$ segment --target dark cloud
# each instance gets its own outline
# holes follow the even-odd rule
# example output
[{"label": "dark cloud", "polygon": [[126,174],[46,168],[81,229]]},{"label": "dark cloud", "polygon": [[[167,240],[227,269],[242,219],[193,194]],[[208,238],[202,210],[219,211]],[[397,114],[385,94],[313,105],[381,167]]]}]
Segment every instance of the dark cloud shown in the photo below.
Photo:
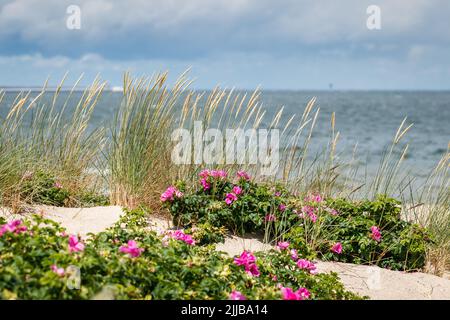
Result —
[{"label": "dark cloud", "polygon": [[[59,73],[61,68],[80,70],[93,67],[92,57],[96,57],[95,67],[114,79],[122,68],[135,68],[146,72],[156,67],[170,67],[195,66],[200,74],[206,76],[205,86],[213,81],[211,71],[220,71],[226,80],[245,86],[257,84],[255,74],[260,77],[258,83],[267,84],[271,87],[295,87],[294,81],[298,81],[300,87],[308,85],[307,73],[327,78],[322,81],[312,81],[311,87],[324,86],[334,78],[344,82],[342,87],[358,86],[375,87],[391,86],[390,81],[404,80],[401,73],[409,75],[406,83],[397,83],[398,88],[414,86],[444,88],[449,86],[450,63],[447,58],[450,53],[450,2],[443,0],[420,0],[376,1],[381,8],[382,30],[371,31],[366,28],[366,8],[374,1],[352,0],[342,2],[328,0],[324,1],[215,0],[166,1],[58,0],[0,1],[0,63],[25,63],[19,67],[41,72],[45,71]],[[67,30],[66,25],[66,7],[75,3],[81,7],[82,26],[80,30]],[[46,62],[57,59],[60,63],[57,69]],[[414,81],[409,78],[428,76],[429,80]],[[346,81],[341,72],[348,73]],[[11,81],[0,78],[0,82]]]}]

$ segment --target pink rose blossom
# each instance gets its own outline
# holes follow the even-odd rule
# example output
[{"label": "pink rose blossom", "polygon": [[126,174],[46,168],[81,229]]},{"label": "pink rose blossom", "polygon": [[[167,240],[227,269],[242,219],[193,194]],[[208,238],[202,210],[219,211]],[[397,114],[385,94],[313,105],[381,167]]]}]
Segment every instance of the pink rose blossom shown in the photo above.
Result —
[{"label": "pink rose blossom", "polygon": [[299,257],[298,258],[298,253],[296,249],[291,249],[290,254],[291,252],[291,258],[295,261],[297,261]]},{"label": "pink rose blossom", "polygon": [[328,207],[324,209],[329,213],[334,216],[338,215],[338,213],[335,209],[329,208]]},{"label": "pink rose blossom", "polygon": [[64,276],[65,272],[65,269],[63,268],[59,268],[55,265],[52,265],[51,268],[52,271],[60,277]]},{"label": "pink rose blossom", "polygon": [[85,246],[83,243],[79,241],[77,236],[73,235],[70,235],[69,238],[68,242],[69,244],[69,252],[80,252],[84,250]]},{"label": "pink rose blossom", "polygon": [[283,242],[278,242],[277,247],[280,250],[284,250],[288,248],[290,244],[290,243],[285,241]]},{"label": "pink rose blossom", "polygon": [[206,169],[204,170],[202,170],[199,175],[200,177],[204,179],[208,178],[211,174],[210,170]]},{"label": "pink rose blossom", "polygon": [[233,193],[228,193],[225,200],[226,204],[230,205],[232,203],[237,200],[237,196]]},{"label": "pink rose blossom", "polygon": [[281,212],[284,212],[286,209],[286,205],[284,204],[280,204],[278,208]]},{"label": "pink rose blossom", "polygon": [[24,225],[22,224],[22,220],[14,220],[1,226],[0,227],[0,236],[2,236],[6,233],[8,232],[18,234],[22,233],[27,231],[29,229]]},{"label": "pink rose blossom", "polygon": [[378,242],[382,241],[381,240],[381,233],[378,227],[374,226],[371,227],[372,236],[371,234],[372,239]]},{"label": "pink rose blossom", "polygon": [[129,256],[134,258],[140,256],[144,249],[138,247],[136,241],[132,240],[129,240],[127,244],[120,247],[119,250],[120,252],[124,253],[129,254]]},{"label": "pink rose blossom", "polygon": [[160,198],[161,201],[164,202],[169,201],[173,201],[175,197],[180,198],[183,196],[183,193],[179,191],[176,187],[172,186],[170,186],[165,190],[167,191],[163,192]]},{"label": "pink rose blossom", "polygon": [[54,188],[61,189],[63,188],[63,185],[61,183],[57,182],[54,183]]},{"label": "pink rose blossom", "polygon": [[276,216],[272,214],[267,214],[265,217],[265,221],[267,222],[271,222],[276,221]]},{"label": "pink rose blossom", "polygon": [[277,191],[273,194],[277,197],[280,197],[281,196],[281,192]]},{"label": "pink rose blossom", "polygon": [[331,251],[335,252],[333,253],[341,254],[342,252],[342,244],[339,242],[336,243],[332,246]]},{"label": "pink rose blossom", "polygon": [[319,203],[323,201],[323,198],[318,194],[314,195],[310,195],[306,197],[305,197],[304,201],[309,202],[314,202]]},{"label": "pink rose blossom", "polygon": [[310,296],[310,292],[305,288],[301,288],[296,291],[288,287],[281,287],[280,289],[282,294],[283,300],[304,300],[309,298]]},{"label": "pink rose blossom", "polygon": [[171,230],[173,231],[168,231],[167,234],[168,237],[177,240],[182,241],[189,245],[195,245],[195,241],[191,235],[186,234],[181,230]]},{"label": "pink rose blossom", "polygon": [[308,271],[312,274],[316,274],[317,272],[317,270],[315,264],[308,260],[304,259],[299,259],[297,262],[297,266],[301,269],[307,270]]},{"label": "pink rose blossom", "polygon": [[247,181],[251,179],[250,175],[244,171],[239,171],[238,170],[237,175],[240,179],[248,180]]},{"label": "pink rose blossom", "polygon": [[206,178],[202,178],[200,181],[201,184],[204,190],[205,191],[210,189],[211,187],[210,183],[208,183]]},{"label": "pink rose blossom", "polygon": [[241,292],[234,290],[230,293],[229,298],[229,300],[246,300],[246,298]]},{"label": "pink rose blossom", "polygon": [[313,223],[315,223],[317,219],[317,215],[315,213],[315,208],[311,206],[306,206],[302,207],[302,213],[308,215],[308,216]]},{"label": "pink rose blossom", "polygon": [[253,276],[259,277],[260,273],[256,264],[256,258],[252,253],[248,251],[244,251],[240,256],[241,257],[235,257],[234,259],[234,263],[238,266],[244,266],[247,273]]},{"label": "pink rose blossom", "polygon": [[236,195],[240,195],[242,193],[242,189],[238,186],[234,186],[232,190],[232,192]]},{"label": "pink rose blossom", "polygon": [[227,177],[227,172],[226,172],[223,170],[212,170],[210,173],[211,176],[215,178],[219,178],[222,179]]}]

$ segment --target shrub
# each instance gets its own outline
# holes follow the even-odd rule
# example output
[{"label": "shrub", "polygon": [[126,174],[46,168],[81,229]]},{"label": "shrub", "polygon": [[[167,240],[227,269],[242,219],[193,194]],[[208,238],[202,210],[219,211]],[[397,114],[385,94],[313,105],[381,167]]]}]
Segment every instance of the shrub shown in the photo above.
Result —
[{"label": "shrub", "polygon": [[[431,242],[430,236],[425,229],[416,224],[401,220],[400,215],[401,209],[399,201],[379,195],[375,201],[350,202],[343,199],[328,200],[327,205],[334,208],[339,214],[335,216],[325,216],[326,222],[322,223],[324,238],[318,248],[319,253],[323,259],[347,262],[376,264],[382,267],[398,270],[411,270],[423,268],[425,261],[427,244]],[[342,244],[342,253],[336,254],[330,250],[331,246],[338,242]],[[380,242],[376,240],[371,229],[375,226],[381,234]]]},{"label": "shrub", "polygon": [[59,206],[67,206],[75,203],[81,206],[88,206],[109,205],[108,197],[104,195],[98,194],[92,191],[77,191],[75,194],[65,187],[64,183],[49,173],[42,170],[39,170],[35,172],[28,171],[23,174],[22,181],[20,185],[21,190],[20,192],[22,200],[26,202],[41,204]]},{"label": "shrub", "polygon": [[[241,234],[254,231],[263,230],[268,221],[268,217],[272,216],[280,216],[281,212],[278,208],[285,203],[282,194],[286,192],[280,187],[280,191],[273,187],[263,184],[257,184],[243,178],[236,179],[234,183],[226,177],[225,171],[205,170],[200,173],[201,177],[198,188],[190,194],[185,194],[181,197],[173,197],[173,199],[163,200],[167,205],[173,217],[174,225],[183,226],[193,223],[203,223],[207,222],[216,227],[224,227],[234,233]],[[184,193],[182,184],[176,186]]]},{"label": "shrub", "polygon": [[[54,222],[35,216],[32,221],[22,222],[18,221],[7,224],[2,220],[0,243],[0,299],[87,299],[95,297],[125,299],[228,299],[231,293],[236,296],[237,290],[250,299],[278,299],[288,296],[279,288],[281,286],[299,290],[306,287],[296,297],[307,298],[306,291],[311,299],[354,299],[359,297],[346,291],[335,274],[323,275],[312,275],[306,270],[298,268],[285,252],[273,251],[267,254],[258,254],[253,266],[260,269],[260,276],[251,276],[242,265],[207,246],[192,245],[166,236],[162,238],[146,228],[147,222],[142,211],[136,210],[126,213],[116,225],[104,232],[94,235],[84,242],[72,236],[68,237],[60,226]],[[80,271],[79,289],[70,289],[70,285],[76,285],[76,270]]]},{"label": "shrub", "polygon": [[381,195],[374,201],[368,200],[353,202],[343,199],[324,199],[319,195],[309,195],[304,198],[295,197],[281,187],[255,183],[241,177],[234,180],[228,178],[226,172],[215,170],[205,170],[200,173],[200,182],[192,192],[187,192],[181,183],[169,188],[161,198],[170,210],[176,225],[184,226],[190,223],[208,223],[217,227],[223,226],[235,233],[241,234],[252,231],[265,231],[266,239],[272,241],[286,239],[295,244],[305,257],[313,257],[317,255],[324,260],[332,260],[362,264],[376,264],[382,267],[398,270],[412,270],[421,268],[425,265],[426,247],[431,241],[427,230],[415,224],[402,220],[400,216],[401,209],[399,201]]}]

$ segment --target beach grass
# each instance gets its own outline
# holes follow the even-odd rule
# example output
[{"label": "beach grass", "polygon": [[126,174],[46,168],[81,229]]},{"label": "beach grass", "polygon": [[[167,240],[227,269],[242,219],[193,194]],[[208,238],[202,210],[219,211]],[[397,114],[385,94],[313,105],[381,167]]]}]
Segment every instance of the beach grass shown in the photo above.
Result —
[{"label": "beach grass", "polygon": [[[402,141],[412,127],[405,118],[395,133],[392,141],[381,158],[376,175],[361,182],[355,178],[362,170],[354,165],[357,155],[354,147],[352,159],[346,162],[337,154],[340,135],[334,112],[331,117],[329,143],[322,148],[322,152],[312,154],[310,149],[320,110],[314,97],[306,106],[302,114],[292,116],[282,121],[284,109],[280,106],[269,119],[261,102],[259,89],[249,94],[216,88],[207,94],[190,90],[191,82],[186,71],[169,87],[167,71],[145,78],[133,78],[128,72],[124,75],[123,96],[111,123],[88,130],[93,112],[106,84],[98,79],[85,89],[79,98],[73,100],[73,94],[82,78],[76,81],[66,98],[60,99],[65,77],[54,91],[50,92],[45,84],[38,96],[32,97],[31,92],[20,92],[9,108],[7,115],[0,123],[0,178],[1,204],[19,212],[22,205],[31,201],[32,195],[23,195],[22,186],[32,173],[43,171],[51,175],[68,190],[75,194],[89,190],[106,190],[111,203],[131,208],[146,206],[157,212],[164,212],[158,199],[166,187],[177,181],[183,181],[188,187],[198,181],[198,172],[205,167],[226,169],[230,172],[248,171],[257,181],[282,184],[289,190],[299,195],[319,193],[325,197],[365,198],[374,199],[379,193],[402,199],[408,206],[409,218],[430,229],[435,236],[434,244],[429,250],[429,260],[437,274],[449,266],[450,198],[448,172],[450,154],[448,150],[422,186],[412,184],[413,179],[402,166],[409,147]],[[174,129],[183,128],[194,134],[195,121],[202,121],[203,129],[279,129],[282,146],[280,152],[280,163],[277,174],[269,177],[260,175],[260,164],[221,164],[206,166],[202,163],[179,165],[172,163],[171,156],[174,144],[171,138]],[[76,206],[76,200],[65,203]],[[52,93],[51,100],[42,99]],[[0,92],[0,102],[5,95]]]}]

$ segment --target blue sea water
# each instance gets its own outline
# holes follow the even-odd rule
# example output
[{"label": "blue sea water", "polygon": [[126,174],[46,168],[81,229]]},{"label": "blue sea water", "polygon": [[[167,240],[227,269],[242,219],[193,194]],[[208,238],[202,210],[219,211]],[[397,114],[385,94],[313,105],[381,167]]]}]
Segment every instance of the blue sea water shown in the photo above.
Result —
[{"label": "blue sea water", "polygon": [[[312,153],[319,152],[329,142],[331,113],[336,112],[336,130],[340,132],[340,138],[337,147],[338,152],[342,158],[349,158],[356,143],[358,156],[362,165],[368,169],[369,173],[375,171],[384,150],[391,142],[402,120],[407,116],[407,124],[413,123],[413,127],[409,131],[403,141],[409,144],[409,150],[404,165],[405,169],[410,169],[414,176],[423,177],[432,169],[447,150],[450,139],[450,91],[263,91],[261,95],[262,106],[266,111],[266,119],[271,119],[281,106],[285,106],[280,124],[280,128],[294,114],[301,116],[308,101],[313,97],[317,98],[316,105],[320,110],[318,120],[313,134],[311,146]],[[102,96],[94,112],[91,125],[93,127],[112,120],[114,112],[120,103],[122,93],[107,91]],[[7,91],[5,97],[0,105],[0,116],[4,117],[18,92]],[[74,99],[78,98],[81,93],[76,93]],[[64,100],[63,92],[60,100]]]}]

